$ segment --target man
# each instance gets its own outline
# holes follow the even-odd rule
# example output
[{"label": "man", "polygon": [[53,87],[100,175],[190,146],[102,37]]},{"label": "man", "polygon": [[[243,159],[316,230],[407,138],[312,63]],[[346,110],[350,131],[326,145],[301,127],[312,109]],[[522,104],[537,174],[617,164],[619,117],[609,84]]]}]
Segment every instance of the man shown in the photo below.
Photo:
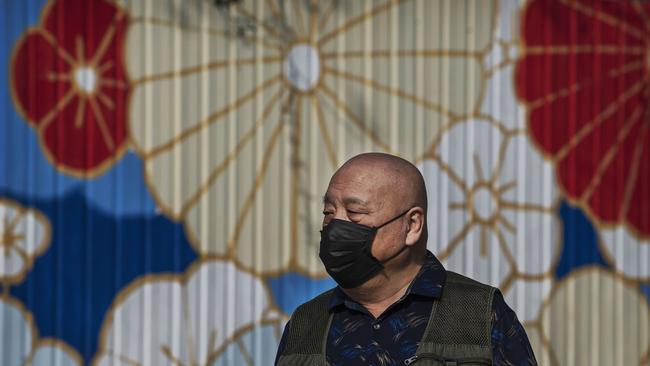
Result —
[{"label": "man", "polygon": [[295,311],[285,329],[276,358],[276,365],[464,365],[537,365],[524,329],[497,289],[445,270],[435,256],[427,250],[427,200],[424,180],[418,169],[406,160],[388,154],[368,153],[351,158],[333,175],[324,199],[323,226],[321,233],[320,256],[329,274],[340,285],[302,305]]}]

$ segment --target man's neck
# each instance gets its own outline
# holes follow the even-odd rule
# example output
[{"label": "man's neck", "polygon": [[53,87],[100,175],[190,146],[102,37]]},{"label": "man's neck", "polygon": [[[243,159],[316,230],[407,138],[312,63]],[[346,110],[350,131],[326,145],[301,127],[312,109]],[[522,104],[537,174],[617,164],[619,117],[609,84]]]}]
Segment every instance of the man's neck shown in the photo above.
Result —
[{"label": "man's neck", "polygon": [[357,288],[351,289],[342,289],[348,296],[362,305],[377,319],[382,313],[403,296],[411,283],[418,273],[422,265],[421,262],[410,266],[401,271],[389,275],[384,271],[379,274],[367,283]]}]

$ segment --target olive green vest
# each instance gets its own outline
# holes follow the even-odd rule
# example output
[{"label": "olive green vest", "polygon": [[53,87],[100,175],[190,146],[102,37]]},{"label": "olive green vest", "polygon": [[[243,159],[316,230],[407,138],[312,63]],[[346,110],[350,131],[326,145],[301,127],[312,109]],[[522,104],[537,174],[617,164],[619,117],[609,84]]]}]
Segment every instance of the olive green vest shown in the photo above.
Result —
[{"label": "olive green vest", "polygon": [[[405,365],[421,366],[426,365],[442,365],[446,366],[459,365],[492,365],[491,333],[492,317],[492,300],[496,289],[447,270],[447,279],[443,288],[441,298],[433,301],[431,314],[425,331],[415,355],[405,361]],[[286,345],[278,361],[278,366],[326,366],[326,344],[333,314],[328,311],[329,298],[333,290],[329,290],[297,308],[291,318]]]}]

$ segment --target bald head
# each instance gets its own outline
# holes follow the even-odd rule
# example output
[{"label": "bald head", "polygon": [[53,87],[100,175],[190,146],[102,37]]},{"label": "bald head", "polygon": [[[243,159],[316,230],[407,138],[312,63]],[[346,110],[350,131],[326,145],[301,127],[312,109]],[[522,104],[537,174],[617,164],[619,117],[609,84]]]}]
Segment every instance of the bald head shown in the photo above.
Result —
[{"label": "bald head", "polygon": [[358,155],[345,162],[333,176],[332,181],[343,175],[347,176],[352,175],[358,177],[362,184],[367,184],[369,189],[377,189],[386,194],[385,198],[393,204],[406,208],[416,206],[421,207],[426,213],[427,207],[427,199],[425,182],[421,173],[413,164],[402,158],[389,154],[372,152]]}]

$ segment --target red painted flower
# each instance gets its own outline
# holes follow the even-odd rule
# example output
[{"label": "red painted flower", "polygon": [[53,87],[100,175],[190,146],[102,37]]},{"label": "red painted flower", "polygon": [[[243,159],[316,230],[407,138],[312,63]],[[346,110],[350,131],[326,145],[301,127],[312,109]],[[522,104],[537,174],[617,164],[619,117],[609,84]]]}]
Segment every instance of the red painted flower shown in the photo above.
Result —
[{"label": "red painted flower", "polygon": [[11,85],[16,106],[38,133],[46,156],[59,168],[69,174],[88,177],[97,175],[109,168],[125,151],[127,138],[126,119],[127,98],[129,89],[123,64],[123,47],[127,20],[123,11],[114,5],[102,0],[59,0],[48,4],[43,11],[40,25],[27,31],[24,37],[17,43],[11,63]]},{"label": "red painted flower", "polygon": [[558,180],[568,198],[586,209],[599,223],[608,224],[626,223],[636,233],[647,239],[650,235],[650,3],[638,1],[550,0],[535,0],[530,3],[525,11],[522,27],[522,37],[525,47],[516,72],[516,84],[518,95],[527,104],[530,136],[547,155],[555,161]]}]

